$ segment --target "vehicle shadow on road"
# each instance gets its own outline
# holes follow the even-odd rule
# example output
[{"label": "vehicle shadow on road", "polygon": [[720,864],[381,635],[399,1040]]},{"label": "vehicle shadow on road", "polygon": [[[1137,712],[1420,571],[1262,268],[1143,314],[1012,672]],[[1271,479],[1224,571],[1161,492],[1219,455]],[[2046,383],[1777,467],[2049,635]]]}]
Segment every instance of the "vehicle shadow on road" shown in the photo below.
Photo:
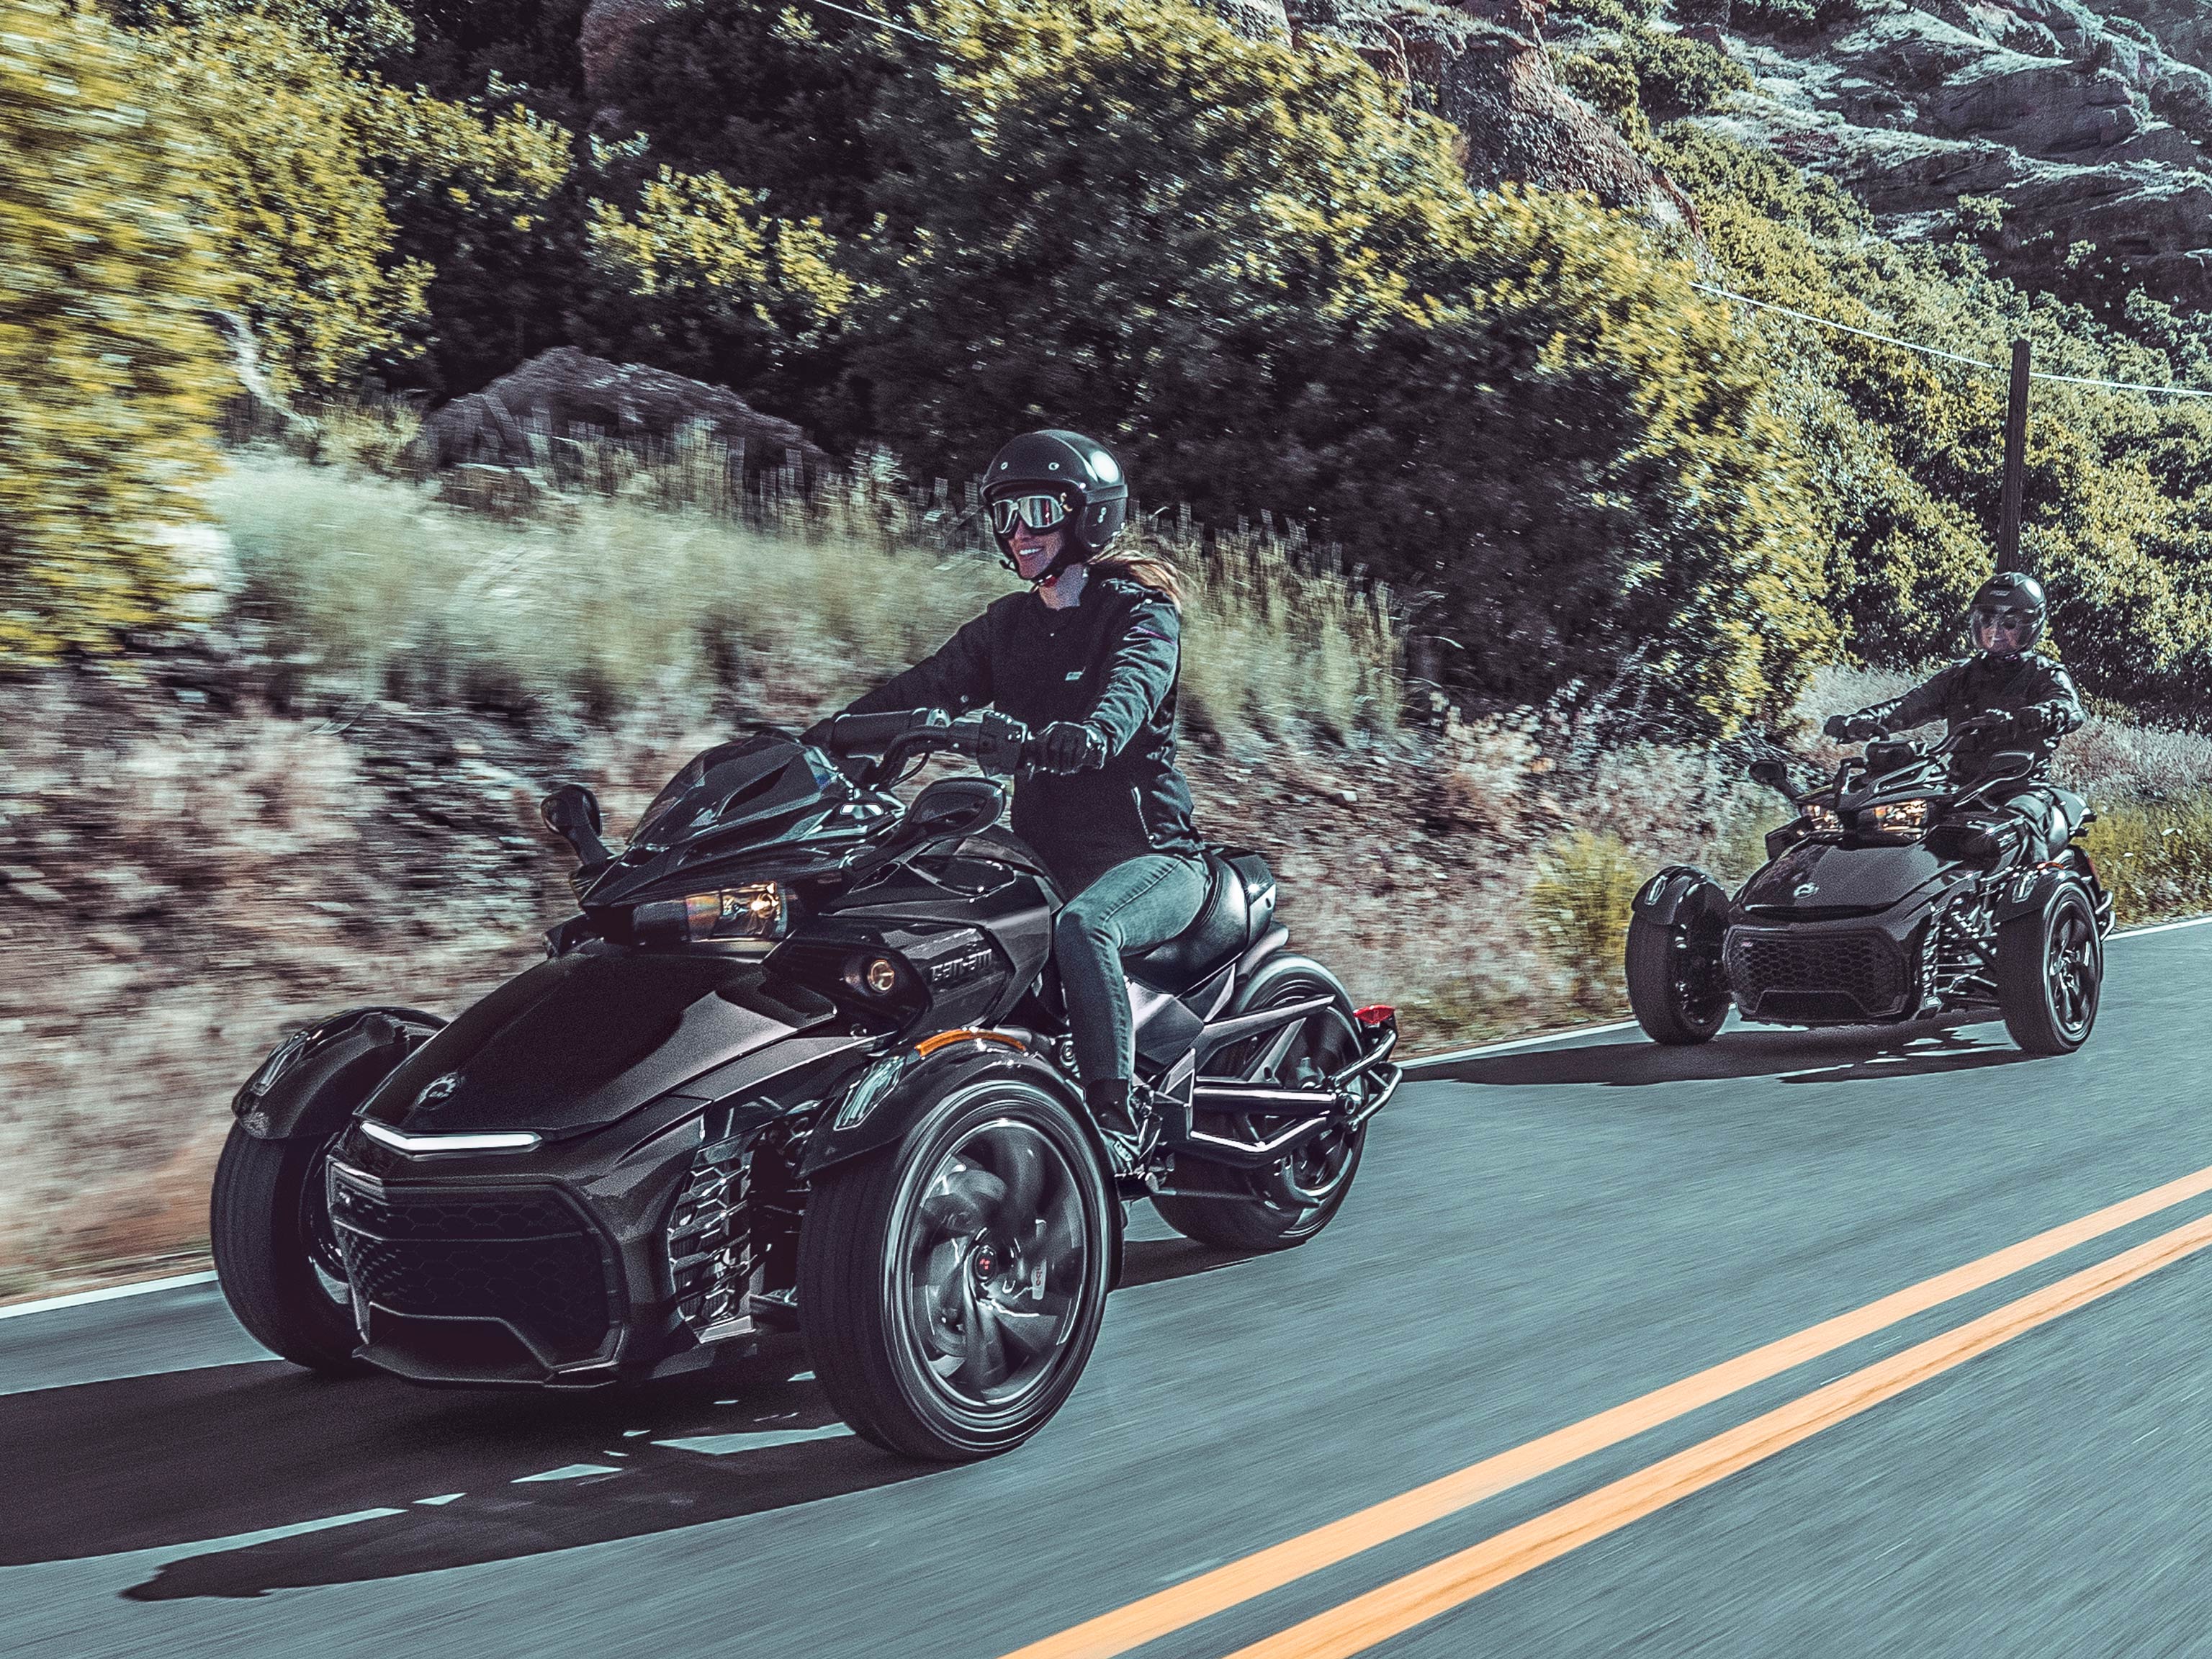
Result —
[{"label": "vehicle shadow on road", "polygon": [[1789,1083],[1870,1081],[1943,1074],[2014,1063],[2031,1058],[2009,1042],[2000,1024],[1962,1017],[1902,1027],[1854,1027],[1809,1031],[1731,1030],[1703,1046],[1674,1048],[1635,1036],[1620,1041],[1475,1058],[1422,1073],[1422,1079],[1508,1086],[1587,1084],[1621,1086],[1747,1079],[1771,1079]]},{"label": "vehicle shadow on road", "polygon": [[1121,1275],[1116,1288],[1122,1290],[1188,1277],[1214,1271],[1254,1259],[1253,1252],[1219,1248],[1179,1237],[1171,1239],[1131,1240],[1126,1244]]},{"label": "vehicle shadow on road", "polygon": [[702,1379],[647,1389],[572,1396],[436,1392],[381,1377],[322,1381],[276,1361],[215,1367],[0,1396],[0,1444],[9,1448],[0,1516],[0,1566],[174,1549],[148,1578],[117,1587],[130,1600],[258,1596],[277,1589],[393,1577],[651,1534],[787,1507],[929,1475],[940,1467],[896,1459],[849,1434],[831,1412],[796,1341],[781,1340]]}]

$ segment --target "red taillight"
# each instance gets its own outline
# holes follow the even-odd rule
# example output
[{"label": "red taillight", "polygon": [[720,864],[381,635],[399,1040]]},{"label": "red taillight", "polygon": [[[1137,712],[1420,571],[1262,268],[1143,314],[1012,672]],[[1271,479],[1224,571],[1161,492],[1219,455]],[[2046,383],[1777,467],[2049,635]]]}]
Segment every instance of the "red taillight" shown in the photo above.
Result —
[{"label": "red taillight", "polygon": [[1395,1009],[1390,1005],[1375,1004],[1355,1009],[1353,1018],[1363,1026],[1372,1028],[1383,1026],[1395,1021]]}]

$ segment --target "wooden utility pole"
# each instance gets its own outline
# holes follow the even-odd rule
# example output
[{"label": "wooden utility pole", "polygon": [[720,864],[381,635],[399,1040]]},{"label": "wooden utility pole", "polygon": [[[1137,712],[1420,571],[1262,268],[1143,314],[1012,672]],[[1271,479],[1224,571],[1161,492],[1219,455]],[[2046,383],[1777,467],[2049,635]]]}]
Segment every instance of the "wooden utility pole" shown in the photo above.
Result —
[{"label": "wooden utility pole", "polygon": [[2020,570],[2020,536],[2024,483],[2024,453],[2029,387],[2029,344],[2025,339],[2015,339],[2012,345],[2009,395],[2004,441],[2001,523],[1996,570]]}]

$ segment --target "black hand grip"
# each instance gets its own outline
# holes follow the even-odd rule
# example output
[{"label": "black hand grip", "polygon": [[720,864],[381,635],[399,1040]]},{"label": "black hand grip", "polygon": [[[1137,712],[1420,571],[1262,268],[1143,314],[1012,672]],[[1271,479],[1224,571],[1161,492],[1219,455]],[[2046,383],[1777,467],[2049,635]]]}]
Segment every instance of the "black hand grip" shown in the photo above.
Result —
[{"label": "black hand grip", "polygon": [[944,724],[944,717],[935,710],[920,709],[869,714],[839,715],[829,722],[829,731],[823,746],[834,753],[846,755],[879,752],[910,733]]}]

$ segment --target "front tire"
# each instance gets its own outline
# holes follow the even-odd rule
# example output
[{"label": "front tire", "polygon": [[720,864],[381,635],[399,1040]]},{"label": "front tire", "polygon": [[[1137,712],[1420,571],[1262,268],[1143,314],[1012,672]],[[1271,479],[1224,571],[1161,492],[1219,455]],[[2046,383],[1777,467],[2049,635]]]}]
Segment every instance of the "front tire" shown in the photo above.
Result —
[{"label": "front tire", "polygon": [[2100,1000],[2103,957],[2099,915],[2081,884],[2069,882],[2041,912],[2006,921],[1997,930],[1996,978],[2005,1024],[2016,1044],[2027,1054],[2047,1056],[2070,1053],[2081,1047],[2093,1030]]},{"label": "front tire", "polygon": [[918,1121],[896,1147],[817,1176],[801,1227],[798,1268],[800,1316],[814,1369],[835,1409],[861,1436],[894,1453],[939,1462],[969,1462],[1012,1449],[1043,1427],[1070,1395],[1097,1340],[1112,1266],[1111,1199],[1097,1156],[1071,1110],[1038,1083],[1003,1076],[960,1088]]},{"label": "front tire", "polygon": [[1720,960],[1718,941],[1682,923],[1659,923],[1638,915],[1630,920],[1626,957],[1626,977],[1632,1012],[1646,1035],[1662,1045],[1690,1046],[1711,1041],[1723,1027],[1731,1003]]},{"label": "front tire", "polygon": [[354,1358],[357,1338],[328,1217],[324,1176],[329,1139],[319,1137],[274,1141],[258,1139],[234,1124],[219,1160],[210,1205],[210,1242],[220,1286],[234,1316],[255,1340],[294,1364],[331,1376],[359,1374],[368,1368]]}]

